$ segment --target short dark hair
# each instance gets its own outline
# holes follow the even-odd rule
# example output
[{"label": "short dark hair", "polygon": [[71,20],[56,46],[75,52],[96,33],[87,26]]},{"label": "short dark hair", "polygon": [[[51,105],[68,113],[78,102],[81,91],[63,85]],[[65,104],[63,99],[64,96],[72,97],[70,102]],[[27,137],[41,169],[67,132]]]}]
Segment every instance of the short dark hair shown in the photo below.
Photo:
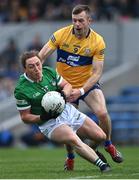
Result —
[{"label": "short dark hair", "polygon": [[75,6],[72,11],[72,14],[76,15],[82,12],[83,11],[85,11],[88,16],[90,17],[91,15],[91,10],[88,5],[78,4],[80,5]]},{"label": "short dark hair", "polygon": [[39,51],[33,50],[29,51],[25,51],[20,57],[21,61],[23,67],[26,68],[26,60],[35,56],[36,56],[40,59],[38,55]]}]

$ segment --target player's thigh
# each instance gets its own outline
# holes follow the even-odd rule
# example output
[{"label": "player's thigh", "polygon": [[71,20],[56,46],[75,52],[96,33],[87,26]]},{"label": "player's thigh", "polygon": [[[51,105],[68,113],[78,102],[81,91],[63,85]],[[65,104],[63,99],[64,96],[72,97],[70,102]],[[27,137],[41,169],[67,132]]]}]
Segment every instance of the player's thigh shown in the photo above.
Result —
[{"label": "player's thigh", "polygon": [[79,137],[86,138],[93,140],[100,140],[98,141],[102,140],[105,140],[106,138],[106,136],[102,129],[91,119],[88,117],[87,116],[82,126],[78,129],[77,134]]},{"label": "player's thigh", "polygon": [[98,89],[95,89],[93,90],[86,96],[84,100],[85,102],[91,109],[95,114],[98,114],[100,112],[107,112],[105,98],[103,94],[102,90]]},{"label": "player's thigh", "polygon": [[51,134],[51,140],[61,143],[66,143],[64,144],[70,143],[68,144],[72,143],[72,142],[77,140],[77,136],[76,134],[68,125],[64,124],[60,126],[56,128],[55,128]]}]

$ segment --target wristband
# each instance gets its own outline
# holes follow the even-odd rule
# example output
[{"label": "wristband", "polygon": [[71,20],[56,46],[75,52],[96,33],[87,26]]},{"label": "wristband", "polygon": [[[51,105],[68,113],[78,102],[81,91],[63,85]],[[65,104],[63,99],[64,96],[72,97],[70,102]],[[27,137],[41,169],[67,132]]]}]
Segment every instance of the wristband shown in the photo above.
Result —
[{"label": "wristband", "polygon": [[82,96],[83,94],[84,96],[85,92],[83,88],[82,88],[79,89]]}]

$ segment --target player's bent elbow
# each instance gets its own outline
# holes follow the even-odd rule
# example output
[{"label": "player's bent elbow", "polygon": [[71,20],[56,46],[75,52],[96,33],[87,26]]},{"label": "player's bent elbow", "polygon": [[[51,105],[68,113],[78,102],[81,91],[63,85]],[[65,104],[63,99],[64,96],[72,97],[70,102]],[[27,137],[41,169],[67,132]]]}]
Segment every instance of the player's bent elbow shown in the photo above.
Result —
[{"label": "player's bent elbow", "polygon": [[27,120],[22,118],[23,123],[27,124],[31,123]]},{"label": "player's bent elbow", "polygon": [[28,119],[24,116],[22,114],[21,119],[23,122],[23,123],[28,124],[30,123]]}]

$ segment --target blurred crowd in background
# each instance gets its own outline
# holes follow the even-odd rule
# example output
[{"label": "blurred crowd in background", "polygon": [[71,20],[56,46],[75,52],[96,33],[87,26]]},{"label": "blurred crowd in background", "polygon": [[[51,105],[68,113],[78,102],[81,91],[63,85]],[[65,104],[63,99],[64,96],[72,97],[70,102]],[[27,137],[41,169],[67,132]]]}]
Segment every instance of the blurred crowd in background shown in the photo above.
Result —
[{"label": "blurred crowd in background", "polygon": [[110,21],[115,20],[120,18],[125,19],[135,18],[139,18],[139,0],[52,0],[50,1],[44,0],[0,0],[0,23],[16,22],[34,22],[40,20],[66,20],[71,19],[71,12],[73,7],[77,4],[88,4],[92,10],[92,15],[93,19],[98,21],[102,20],[106,20]]},{"label": "blurred crowd in background", "polygon": [[19,53],[18,47],[16,45],[15,41],[12,39],[10,39],[8,43],[6,48],[0,53],[0,100],[3,100],[10,96],[13,92],[14,86],[17,79],[19,75],[18,57]]},{"label": "blurred crowd in background", "polygon": [[[43,0],[0,0],[0,23],[10,23],[31,22],[35,22],[41,20],[47,21],[52,20],[50,21],[57,20],[71,20],[71,12],[73,7],[77,4],[88,4],[92,10],[92,18],[96,21],[103,21],[101,20],[113,21],[119,19],[127,20],[133,18],[139,18],[139,0],[133,0],[135,1],[129,0],[58,0],[60,1],[54,0],[49,1]],[[0,54],[0,101],[10,96],[14,87],[15,82],[18,77],[20,73],[20,66],[18,62],[19,56],[19,50],[17,45],[14,39],[10,39],[8,43],[6,48]],[[34,37],[34,39],[27,49],[35,49],[39,50],[42,46],[41,40],[37,37]]]},{"label": "blurred crowd in background", "polygon": [[[105,20],[108,21],[112,21],[120,19],[124,20],[128,20],[132,18],[139,18],[139,0],[133,0],[135,1],[129,0],[58,0],[60,1],[54,0],[49,1],[43,0],[0,0],[0,24],[5,23],[9,23],[32,22],[40,21],[67,20],[71,20],[71,12],[73,7],[77,4],[88,4],[92,10],[92,18],[96,21],[101,21]],[[18,77],[21,72],[20,66],[18,61],[19,57],[19,49],[14,39],[9,39],[7,46],[0,54],[0,101],[11,95],[16,81]],[[27,49],[34,49],[38,50],[42,47],[42,43],[39,37],[34,37],[34,39],[31,43]]]},{"label": "blurred crowd in background", "polygon": [[[0,91],[0,99],[1,101],[9,97],[13,94],[13,89],[14,91],[15,84],[19,76],[22,72],[22,70],[19,59],[20,55],[20,51],[18,47],[18,45],[15,40],[11,38],[8,42],[6,47],[5,48],[0,54]],[[41,40],[41,38],[39,34],[36,34],[36,35],[30,44],[29,43],[25,50],[31,50],[36,49],[34,50],[39,50],[42,48],[43,44]]]}]

